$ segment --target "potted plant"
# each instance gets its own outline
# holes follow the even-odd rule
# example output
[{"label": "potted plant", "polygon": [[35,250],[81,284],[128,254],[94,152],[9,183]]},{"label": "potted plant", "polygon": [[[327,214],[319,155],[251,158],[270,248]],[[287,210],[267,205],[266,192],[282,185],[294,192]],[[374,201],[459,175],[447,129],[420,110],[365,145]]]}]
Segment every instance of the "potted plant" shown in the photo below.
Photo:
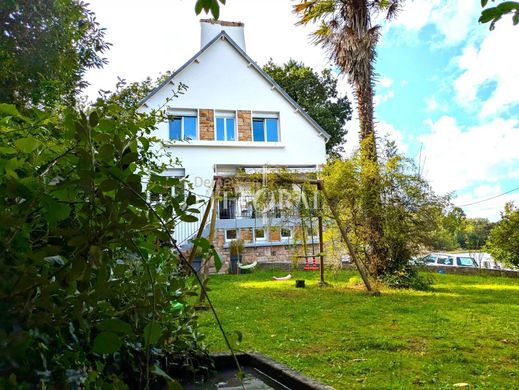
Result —
[{"label": "potted plant", "polygon": [[237,274],[238,272],[238,262],[241,262],[243,250],[244,248],[243,240],[239,239],[236,239],[231,241],[229,246],[230,258],[230,273],[233,274]]}]

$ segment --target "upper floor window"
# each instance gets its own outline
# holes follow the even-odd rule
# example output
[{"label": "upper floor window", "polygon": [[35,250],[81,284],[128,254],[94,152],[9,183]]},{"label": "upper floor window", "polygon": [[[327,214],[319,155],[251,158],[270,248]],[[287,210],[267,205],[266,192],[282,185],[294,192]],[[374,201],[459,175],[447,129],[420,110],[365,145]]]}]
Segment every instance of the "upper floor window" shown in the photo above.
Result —
[{"label": "upper floor window", "polygon": [[256,228],[258,229],[254,229],[254,236],[256,241],[264,241],[267,239],[265,229],[263,228]]},{"label": "upper floor window", "polygon": [[252,123],[253,131],[253,141],[258,142],[279,142],[279,133],[278,118],[268,117],[253,117]]},{"label": "upper floor window", "polygon": [[219,201],[219,218],[222,219],[235,219],[236,217],[236,199],[224,199]]},{"label": "upper floor window", "polygon": [[176,112],[170,117],[169,122],[169,140],[192,140],[197,139],[197,118],[196,111],[192,111],[182,112]]},{"label": "upper floor window", "polygon": [[284,239],[290,239],[292,235],[292,233],[291,229],[286,228],[282,228],[281,231],[281,238]]},{"label": "upper floor window", "polygon": [[215,112],[216,120],[216,140],[221,141],[236,141],[235,120],[235,116],[234,112]]}]

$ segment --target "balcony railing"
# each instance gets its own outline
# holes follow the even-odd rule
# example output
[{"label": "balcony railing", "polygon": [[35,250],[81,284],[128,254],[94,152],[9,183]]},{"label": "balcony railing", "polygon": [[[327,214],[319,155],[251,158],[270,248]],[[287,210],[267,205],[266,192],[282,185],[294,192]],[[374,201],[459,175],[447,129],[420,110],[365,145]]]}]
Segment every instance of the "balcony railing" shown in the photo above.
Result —
[{"label": "balcony railing", "polygon": [[276,206],[257,209],[255,206],[255,198],[251,195],[243,195],[236,198],[224,198],[218,202],[218,219],[239,219],[270,218],[280,218],[297,216],[299,211],[297,207],[280,209],[282,208]]}]

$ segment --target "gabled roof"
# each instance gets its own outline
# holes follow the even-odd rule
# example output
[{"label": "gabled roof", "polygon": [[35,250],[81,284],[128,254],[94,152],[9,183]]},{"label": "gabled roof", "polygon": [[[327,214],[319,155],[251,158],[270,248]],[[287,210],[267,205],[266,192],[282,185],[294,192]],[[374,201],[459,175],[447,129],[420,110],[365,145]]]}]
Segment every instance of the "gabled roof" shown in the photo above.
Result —
[{"label": "gabled roof", "polygon": [[299,112],[325,139],[327,143],[331,136],[293,99],[289,96],[287,92],[274,81],[260,66],[248,56],[244,50],[240,48],[226,32],[223,30],[209,42],[205,46],[183,65],[172,74],[172,75],[153,90],[140,102],[140,106],[144,105],[147,101],[166,85],[171,82],[173,78],[179,74],[190,65],[203,53],[216,42],[220,39],[224,39],[264,78]]}]

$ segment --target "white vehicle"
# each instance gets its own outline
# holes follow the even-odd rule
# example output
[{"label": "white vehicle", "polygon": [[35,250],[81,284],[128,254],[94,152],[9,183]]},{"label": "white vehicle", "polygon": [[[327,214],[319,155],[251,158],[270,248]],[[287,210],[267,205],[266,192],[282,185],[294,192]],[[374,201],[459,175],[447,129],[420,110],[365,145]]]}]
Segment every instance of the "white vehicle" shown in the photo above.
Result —
[{"label": "white vehicle", "polygon": [[479,268],[478,264],[473,257],[463,255],[453,254],[433,254],[426,255],[423,259],[424,265],[433,266],[444,267],[442,266],[451,267],[458,267]]}]

